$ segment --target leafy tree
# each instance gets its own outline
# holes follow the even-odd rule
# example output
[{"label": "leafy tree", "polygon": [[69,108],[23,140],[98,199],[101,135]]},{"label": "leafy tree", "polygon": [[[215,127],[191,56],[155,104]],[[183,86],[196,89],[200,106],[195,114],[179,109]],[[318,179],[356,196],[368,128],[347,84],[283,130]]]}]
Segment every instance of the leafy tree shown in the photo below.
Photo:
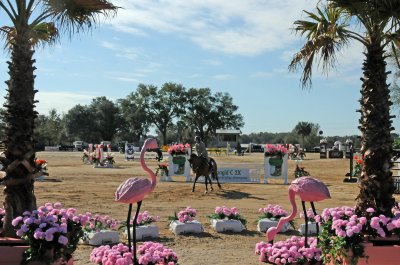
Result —
[{"label": "leafy tree", "polygon": [[154,90],[149,93],[150,99],[150,103],[147,108],[148,116],[152,124],[155,125],[160,132],[163,140],[163,144],[167,144],[167,129],[172,125],[175,118],[184,113],[185,89],[182,85],[173,83],[164,83],[160,90]]},{"label": "leafy tree", "polygon": [[309,136],[311,134],[312,130],[312,124],[308,122],[300,122],[295,126],[294,130],[296,133],[302,137],[302,143],[304,149],[305,143],[305,137]]},{"label": "leafy tree", "polygon": [[0,2],[0,8],[1,16],[8,18],[10,24],[0,28],[6,43],[11,52],[11,56],[8,66],[10,79],[6,82],[8,86],[5,107],[7,112],[5,118],[7,124],[6,131],[7,136],[5,158],[1,160],[6,172],[6,176],[2,183],[6,186],[4,190],[5,200],[4,236],[11,236],[15,234],[11,223],[12,219],[27,210],[32,210],[36,208],[36,199],[34,193],[34,181],[31,174],[35,169],[34,159],[35,155],[34,148],[34,120],[37,116],[34,97],[37,91],[34,87],[35,71],[33,55],[35,47],[40,44],[52,44],[60,37],[61,32],[68,32],[71,36],[78,32],[89,28],[97,23],[100,14],[108,15],[116,10],[115,6],[105,0],[83,0],[79,1],[61,0],[54,1],[46,0],[9,0]]},{"label": "leafy tree", "polygon": [[67,136],[71,141],[79,140],[88,141],[86,142],[96,143],[100,142],[100,138],[101,138],[100,134],[96,129],[96,119],[95,114],[88,106],[76,105],[68,111],[64,118],[64,122],[66,130]]},{"label": "leafy tree", "polygon": [[311,87],[311,79],[314,61],[318,61],[324,72],[335,67],[336,54],[352,40],[360,42],[365,48],[364,55],[362,84],[360,101],[361,107],[360,111],[361,115],[359,128],[362,134],[362,146],[361,150],[364,161],[363,171],[361,175],[360,192],[357,198],[357,209],[359,213],[364,212],[369,207],[373,207],[378,214],[392,215],[391,210],[395,203],[393,196],[394,189],[392,174],[389,167],[392,154],[392,117],[389,112],[391,104],[387,82],[388,74],[386,70],[386,56],[385,49],[389,48],[393,49],[399,40],[399,21],[400,0],[386,0],[382,1],[372,0],[329,0],[324,6],[323,2],[318,2],[316,13],[304,11],[308,16],[308,20],[298,20],[294,23],[295,31],[306,37],[306,42],[299,52],[295,54],[288,69],[295,70],[299,67],[304,68],[301,80],[303,87]]},{"label": "leafy tree", "polygon": [[98,97],[92,100],[91,104],[89,105],[89,109],[92,114],[90,115],[94,116],[93,121],[96,123],[92,129],[97,131],[101,140],[111,141],[119,129],[119,126],[122,122],[122,118],[119,114],[119,109],[117,105],[103,96],[104,97]]},{"label": "leafy tree", "polygon": [[51,146],[56,145],[60,143],[64,134],[63,133],[64,129],[62,119],[55,109],[50,109],[48,116],[44,115],[39,115],[35,122],[36,124],[35,133],[35,137],[38,143],[42,143],[42,144]]},{"label": "leafy tree", "polygon": [[238,128],[244,125],[242,115],[235,113],[239,108],[232,103],[232,98],[227,94],[217,93],[213,96],[209,88],[199,88],[201,89],[192,88],[187,91],[186,107],[187,111],[182,117],[182,121],[190,128],[192,132],[196,132],[204,141],[207,144],[209,138],[214,135],[217,129],[224,128]]},{"label": "leafy tree", "polygon": [[137,90],[129,94],[126,98],[118,100],[118,104],[121,114],[123,121],[124,119],[123,125],[119,134],[119,138],[127,140],[131,142],[139,142],[140,138],[148,133],[151,123],[147,109],[150,108],[150,100],[149,95],[157,89],[153,86],[147,86],[143,84],[139,84]]}]

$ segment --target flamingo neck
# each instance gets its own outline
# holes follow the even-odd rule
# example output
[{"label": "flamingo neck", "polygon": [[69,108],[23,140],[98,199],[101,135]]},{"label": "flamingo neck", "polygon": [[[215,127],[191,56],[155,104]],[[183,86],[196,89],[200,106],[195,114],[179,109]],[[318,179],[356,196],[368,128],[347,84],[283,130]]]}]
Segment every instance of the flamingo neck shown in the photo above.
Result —
[{"label": "flamingo neck", "polygon": [[151,181],[151,185],[152,189],[154,189],[156,185],[157,181],[156,175],[154,173],[150,168],[146,165],[144,157],[147,150],[147,144],[145,144],[142,148],[140,156],[140,159],[141,165],[144,171],[145,171],[150,175]]},{"label": "flamingo neck", "polygon": [[296,217],[297,211],[297,206],[295,200],[295,192],[291,189],[289,189],[289,200],[292,207],[292,213],[288,216],[280,218],[277,227],[273,232],[272,238],[276,237],[275,236],[281,229],[284,224],[292,220]]}]

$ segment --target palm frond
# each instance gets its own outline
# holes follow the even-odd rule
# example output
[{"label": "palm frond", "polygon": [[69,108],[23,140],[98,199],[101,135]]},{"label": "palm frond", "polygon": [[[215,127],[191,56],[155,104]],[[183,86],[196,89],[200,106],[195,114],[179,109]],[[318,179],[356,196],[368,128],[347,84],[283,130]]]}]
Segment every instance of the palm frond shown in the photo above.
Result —
[{"label": "palm frond", "polygon": [[302,87],[310,87],[314,60],[318,60],[318,65],[322,67],[323,72],[327,72],[331,68],[335,67],[337,52],[347,44],[350,38],[353,38],[352,32],[347,30],[348,25],[347,20],[347,16],[344,16],[340,9],[327,5],[322,9],[317,6],[317,12],[315,13],[304,11],[308,16],[308,20],[299,20],[295,22],[295,31],[306,36],[307,40],[306,42],[299,52],[295,54],[289,66],[289,71],[295,71],[299,66],[303,67],[303,71],[301,79]]},{"label": "palm frond", "polygon": [[46,8],[51,15],[58,29],[64,31],[68,32],[71,34],[82,30],[89,29],[93,26],[97,25],[100,15],[106,18],[112,15],[115,15],[118,8],[108,1],[104,0],[44,0]]}]

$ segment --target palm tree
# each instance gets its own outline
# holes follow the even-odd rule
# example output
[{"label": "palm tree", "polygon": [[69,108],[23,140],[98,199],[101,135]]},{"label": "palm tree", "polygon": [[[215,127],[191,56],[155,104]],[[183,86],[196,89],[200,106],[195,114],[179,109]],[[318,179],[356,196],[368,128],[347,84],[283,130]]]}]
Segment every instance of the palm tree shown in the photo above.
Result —
[{"label": "palm tree", "polygon": [[365,57],[362,68],[363,72],[360,103],[361,107],[359,111],[361,115],[359,128],[362,135],[361,150],[364,161],[364,167],[361,175],[360,192],[357,198],[357,210],[360,215],[369,207],[373,207],[380,214],[391,215],[391,209],[395,202],[393,197],[394,187],[391,171],[392,143],[391,131],[393,130],[389,109],[391,104],[387,79],[386,62],[387,56],[386,49],[393,49],[400,39],[399,31],[400,13],[400,0],[330,0],[324,5],[319,1],[315,13],[304,11],[308,16],[308,20],[299,20],[294,23],[296,32],[306,37],[306,42],[299,52],[295,54],[289,68],[292,72],[300,66],[304,69],[301,79],[303,87],[310,87],[313,64],[317,59],[324,72],[335,67],[335,55],[352,40],[360,42],[365,48]]},{"label": "palm tree", "polygon": [[296,133],[302,137],[302,145],[304,150],[305,144],[305,137],[309,136],[311,134],[312,130],[313,127],[311,123],[305,122],[299,122],[295,127],[294,129]]},{"label": "palm tree", "polygon": [[11,53],[11,58],[8,63],[9,79],[6,83],[8,86],[5,106],[6,110],[5,120],[7,125],[6,130],[6,148],[5,155],[0,161],[4,166],[6,174],[2,181],[5,186],[4,192],[5,198],[5,205],[4,236],[14,236],[14,231],[10,221],[15,217],[22,214],[25,210],[36,210],[36,199],[34,195],[34,179],[36,170],[33,133],[34,129],[34,121],[37,116],[35,109],[35,95],[38,90],[34,90],[35,69],[33,56],[35,47],[40,44],[54,44],[59,38],[61,32],[68,32],[70,37],[74,34],[91,28],[96,25],[100,15],[108,16],[115,13],[118,8],[105,0],[4,0],[0,0],[0,12],[3,11],[2,16],[8,16],[11,25],[1,27],[0,31]]}]

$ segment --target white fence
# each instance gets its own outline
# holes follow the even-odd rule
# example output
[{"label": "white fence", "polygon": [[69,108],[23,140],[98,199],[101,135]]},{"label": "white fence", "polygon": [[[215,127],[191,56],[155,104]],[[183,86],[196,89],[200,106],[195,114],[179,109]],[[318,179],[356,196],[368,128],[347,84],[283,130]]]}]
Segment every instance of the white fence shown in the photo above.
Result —
[{"label": "white fence", "polygon": [[[263,169],[263,164],[253,163],[219,163],[217,173],[218,171],[218,178],[220,183],[261,183],[261,177],[264,174]],[[200,177],[197,182],[204,182],[204,177]],[[191,179],[194,180],[194,175]]]}]

